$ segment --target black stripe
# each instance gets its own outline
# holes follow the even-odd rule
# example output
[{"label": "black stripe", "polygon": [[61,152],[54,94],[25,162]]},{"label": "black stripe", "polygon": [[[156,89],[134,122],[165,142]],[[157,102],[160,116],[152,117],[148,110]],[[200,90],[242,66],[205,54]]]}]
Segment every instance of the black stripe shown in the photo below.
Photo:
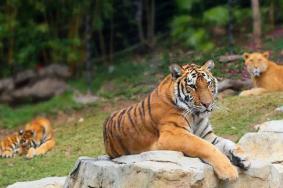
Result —
[{"label": "black stripe", "polygon": [[212,142],[213,145],[217,144],[219,141],[217,140],[217,136]]},{"label": "black stripe", "polygon": [[153,129],[154,130],[157,132],[158,132],[156,127],[153,125],[156,125],[156,123],[153,118],[151,112],[151,103],[150,105],[151,93],[148,97],[147,104],[148,102],[148,110],[149,116],[151,120],[152,121],[151,126]]},{"label": "black stripe", "polygon": [[209,123],[207,123],[205,128],[203,129],[199,135],[201,138],[202,136],[201,135],[206,131],[209,126]]},{"label": "black stripe", "polygon": [[129,154],[129,152],[125,146],[124,146],[123,142],[120,138],[121,133],[121,128],[124,126],[121,126],[121,122],[122,118],[126,111],[126,109],[123,109],[122,112],[121,111],[118,117],[118,120],[117,120],[115,128],[116,126],[116,132],[119,133],[120,133],[120,134],[115,137],[118,142],[118,145],[119,143],[122,149],[125,153],[125,154]]},{"label": "black stripe", "polygon": [[180,100],[182,101],[182,99],[180,93],[180,85],[179,87],[180,83],[180,79],[177,83],[177,94]]},{"label": "black stripe", "polygon": [[142,105],[142,109],[143,119],[145,118],[145,114],[144,103],[144,99],[141,104]]},{"label": "black stripe", "polygon": [[213,131],[209,131],[201,138],[204,138],[208,135],[212,133],[213,133]]},{"label": "black stripe", "polygon": [[142,125],[143,123],[144,125],[144,121],[142,117],[142,113],[141,108],[138,108],[139,113]]},{"label": "black stripe", "polygon": [[118,124],[121,125],[121,120],[123,115],[125,114],[126,110],[127,109],[123,109],[121,113],[119,114],[118,119]]},{"label": "black stripe", "polygon": [[182,116],[180,116],[184,119],[185,119],[186,122],[189,127],[191,128],[190,122],[188,121],[186,117]]},{"label": "black stripe", "polygon": [[110,118],[110,116],[108,117],[107,118],[104,123],[103,126],[103,134],[104,144],[106,147],[107,141],[106,128],[108,122]]},{"label": "black stripe", "polygon": [[133,121],[132,116],[131,118],[130,111],[131,111],[133,107],[130,107],[128,111],[127,112],[128,117],[132,126],[136,131],[137,132],[138,132],[137,128],[134,122]]},{"label": "black stripe", "polygon": [[113,145],[112,141],[115,141],[113,140],[114,138],[112,133],[113,125],[113,118],[112,118],[109,123],[108,126],[108,132],[107,130],[109,139],[109,144],[111,152],[113,152],[115,156],[119,156],[119,153],[116,151],[114,146]]}]

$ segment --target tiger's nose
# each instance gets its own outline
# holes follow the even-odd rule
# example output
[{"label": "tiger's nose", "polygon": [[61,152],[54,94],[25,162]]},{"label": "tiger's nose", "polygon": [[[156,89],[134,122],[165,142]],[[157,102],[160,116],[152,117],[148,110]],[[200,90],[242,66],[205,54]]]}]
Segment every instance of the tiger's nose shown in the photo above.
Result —
[{"label": "tiger's nose", "polygon": [[202,102],[202,105],[207,108],[210,106],[210,103],[208,103]]}]

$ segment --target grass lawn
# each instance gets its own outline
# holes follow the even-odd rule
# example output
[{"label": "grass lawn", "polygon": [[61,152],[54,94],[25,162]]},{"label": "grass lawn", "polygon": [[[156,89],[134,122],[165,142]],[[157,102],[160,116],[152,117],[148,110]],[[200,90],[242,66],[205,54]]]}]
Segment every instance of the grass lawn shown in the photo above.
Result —
[{"label": "grass lawn", "polygon": [[[104,154],[102,132],[102,125],[105,118],[112,110],[127,105],[134,101],[124,101],[123,104],[116,102],[109,102],[108,103],[86,108],[72,114],[59,115],[60,122],[55,119],[56,124],[55,127],[57,144],[55,148],[44,156],[38,157],[31,160],[26,160],[22,157],[18,157],[11,159],[0,159],[0,187],[4,187],[17,181],[33,180],[49,176],[66,176],[73,166],[79,156],[89,156],[93,157]],[[253,131],[252,125],[271,119],[283,119],[283,113],[274,112],[275,108],[283,104],[283,93],[274,93],[272,94],[266,94],[262,96],[254,97],[241,97],[235,96],[225,98],[218,102],[219,109],[214,112],[211,119],[217,134],[236,140],[247,131]],[[83,118],[83,122],[78,121]]]}]

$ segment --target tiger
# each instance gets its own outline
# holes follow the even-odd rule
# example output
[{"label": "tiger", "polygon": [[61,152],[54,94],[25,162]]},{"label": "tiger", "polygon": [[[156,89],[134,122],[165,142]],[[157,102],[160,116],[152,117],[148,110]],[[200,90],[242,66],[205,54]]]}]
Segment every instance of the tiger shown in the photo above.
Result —
[{"label": "tiger", "polygon": [[259,95],[267,92],[278,91],[283,91],[283,66],[281,66],[269,60],[269,52],[264,52],[262,53],[256,52],[252,53],[244,53],[243,56],[247,70],[251,76],[253,83],[253,88],[249,90],[242,91],[239,96],[248,96]]},{"label": "tiger", "polygon": [[26,159],[30,159],[36,156],[45,154],[55,146],[55,140],[54,133],[49,120],[45,118],[41,117],[35,119],[29,123],[26,124],[24,130],[22,131],[23,133],[20,140],[20,147],[19,151],[20,155],[26,155]]},{"label": "tiger", "polygon": [[186,156],[199,158],[212,166],[219,179],[233,181],[237,179],[238,175],[237,166],[244,170],[248,169],[250,165],[250,161],[245,153],[240,146],[231,141],[215,135],[209,121],[209,117],[215,105],[215,98],[217,94],[217,80],[210,71],[214,66],[214,62],[210,60],[201,66],[194,64],[186,64],[181,66],[177,64],[172,64],[169,66],[170,74],[166,76],[152,92],[140,102],[110,114],[106,119],[103,126],[103,134],[105,150],[111,159],[124,155],[137,154],[147,151],[158,150],[170,150],[182,152]]},{"label": "tiger", "polygon": [[22,130],[18,131],[20,132],[14,133],[12,134],[7,136],[2,140],[0,142],[0,157],[4,158],[8,158],[15,157],[18,152],[19,152],[20,142],[21,135],[23,134]]},{"label": "tiger", "polygon": [[50,150],[55,146],[55,140],[53,130],[51,124],[49,120],[45,118],[39,117],[26,124],[24,129],[19,130],[19,132],[10,136],[6,137],[1,143],[0,154],[1,152],[1,157],[14,157],[17,153],[20,155],[25,155],[27,159],[31,159],[35,156],[44,154]]}]

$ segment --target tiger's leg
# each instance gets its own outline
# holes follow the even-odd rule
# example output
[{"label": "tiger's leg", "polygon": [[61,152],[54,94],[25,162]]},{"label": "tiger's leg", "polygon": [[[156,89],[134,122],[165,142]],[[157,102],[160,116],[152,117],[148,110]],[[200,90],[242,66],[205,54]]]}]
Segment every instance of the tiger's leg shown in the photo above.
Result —
[{"label": "tiger's leg", "polygon": [[26,157],[26,158],[30,159],[34,157],[34,156],[46,154],[45,153],[52,149],[55,145],[55,139],[51,139],[47,141],[41,145],[37,148],[31,148],[29,149],[27,154]]},{"label": "tiger's leg", "polygon": [[160,136],[157,145],[157,149],[162,150],[169,150],[180,151],[184,153],[185,155],[193,157],[198,157],[213,166],[214,170],[219,178],[225,180],[233,180],[237,179],[238,175],[237,169],[231,164],[228,158],[215,147],[210,143],[190,133],[186,130],[182,128],[171,126],[166,126],[168,127],[163,126],[160,132]]},{"label": "tiger's leg", "polygon": [[243,91],[238,95],[241,96],[250,96],[259,95],[267,91],[266,89],[262,88],[254,88],[252,89]]},{"label": "tiger's leg", "polygon": [[228,157],[233,164],[245,170],[249,168],[250,164],[250,162],[248,158],[243,151],[240,146],[229,140],[221,137],[219,137],[212,132],[208,134],[207,134],[204,139],[210,142],[214,145]]}]

